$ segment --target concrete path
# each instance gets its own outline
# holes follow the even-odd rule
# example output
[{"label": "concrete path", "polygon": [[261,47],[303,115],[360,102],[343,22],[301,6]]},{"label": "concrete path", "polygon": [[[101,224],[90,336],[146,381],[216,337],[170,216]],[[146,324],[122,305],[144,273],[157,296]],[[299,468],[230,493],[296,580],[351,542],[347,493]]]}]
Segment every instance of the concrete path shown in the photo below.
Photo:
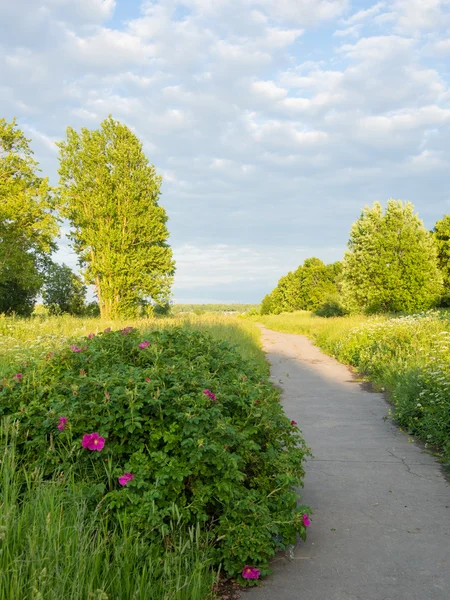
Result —
[{"label": "concrete path", "polygon": [[282,556],[273,562],[274,573],[258,588],[253,588],[243,597],[258,600],[450,600],[450,487],[436,462],[390,422],[382,420],[388,414],[388,406],[381,394],[364,391],[346,367],[322,353],[306,337],[279,333],[263,329],[264,348],[271,363],[273,380],[282,385],[284,406],[288,417],[297,421],[315,457],[308,462],[303,499],[314,511],[307,543],[298,542],[293,563]]}]

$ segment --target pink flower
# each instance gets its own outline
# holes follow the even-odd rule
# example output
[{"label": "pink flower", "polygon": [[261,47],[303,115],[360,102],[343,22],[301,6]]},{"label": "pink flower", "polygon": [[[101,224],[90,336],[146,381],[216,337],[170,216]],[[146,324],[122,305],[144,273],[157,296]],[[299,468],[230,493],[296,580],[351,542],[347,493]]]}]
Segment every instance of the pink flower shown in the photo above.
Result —
[{"label": "pink flower", "polygon": [[146,376],[145,381],[148,383],[152,382],[151,381],[151,379],[147,377]]},{"label": "pink flower", "polygon": [[87,337],[89,338],[87,339],[91,339],[96,336],[95,335],[94,333],[90,333]]},{"label": "pink flower", "polygon": [[292,426],[296,426],[297,424],[297,422],[293,420],[292,419],[290,423]]},{"label": "pink flower", "polygon": [[57,427],[58,430],[63,431],[65,428],[68,422],[68,418],[63,416],[62,415],[59,419],[59,423]]},{"label": "pink flower", "polygon": [[75,345],[71,345],[71,347],[70,347],[72,351],[76,353],[81,352],[81,348]]},{"label": "pink flower", "polygon": [[22,380],[23,374],[21,373],[17,373],[13,378],[20,382]]},{"label": "pink flower", "polygon": [[105,329],[104,332],[105,333],[107,333],[111,331],[111,328],[109,327]]},{"label": "pink flower", "polygon": [[108,391],[105,391],[105,402],[109,402],[108,401],[110,398],[110,393],[109,395]]},{"label": "pink flower", "polygon": [[309,518],[308,514],[305,513],[303,516],[303,523],[305,527],[309,527],[311,524],[311,522]]},{"label": "pink flower", "polygon": [[260,575],[260,570],[256,568],[247,565],[243,568],[242,573],[242,577],[245,579],[259,579]]},{"label": "pink flower", "polygon": [[122,335],[125,335],[129,333],[133,330],[133,327],[129,326],[127,327],[125,327],[121,332]]},{"label": "pink flower", "polygon": [[215,402],[217,401],[216,396],[214,393],[207,389],[205,389],[204,391],[203,389],[203,394],[204,394],[214,401]]},{"label": "pink flower", "polygon": [[149,345],[149,341],[146,340],[146,341],[140,343],[139,346],[140,349],[144,349],[148,347]]},{"label": "pink flower", "polygon": [[81,443],[82,443],[83,448],[93,451],[95,450],[100,451],[104,448],[105,443],[105,439],[96,432],[84,435]]},{"label": "pink flower", "polygon": [[120,485],[124,486],[130,481],[134,479],[134,475],[130,473],[125,473],[125,474],[119,477],[118,480],[120,484]]}]

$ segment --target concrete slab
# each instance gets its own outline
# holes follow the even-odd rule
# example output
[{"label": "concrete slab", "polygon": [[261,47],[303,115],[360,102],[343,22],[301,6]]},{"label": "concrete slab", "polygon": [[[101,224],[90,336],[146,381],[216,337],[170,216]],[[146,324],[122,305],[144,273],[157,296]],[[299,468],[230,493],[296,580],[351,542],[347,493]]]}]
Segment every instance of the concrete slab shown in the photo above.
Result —
[{"label": "concrete slab", "polygon": [[244,596],[253,600],[450,600],[450,487],[436,461],[417,446],[410,437],[385,418],[389,408],[382,395],[365,390],[346,367],[324,354],[305,337],[263,330],[263,343],[272,367],[272,379],[282,387],[284,407],[288,417],[297,421],[315,457],[307,463],[303,501],[311,506],[314,512],[307,542],[298,542],[293,562],[280,555],[273,563],[274,574],[258,588],[250,589]]}]

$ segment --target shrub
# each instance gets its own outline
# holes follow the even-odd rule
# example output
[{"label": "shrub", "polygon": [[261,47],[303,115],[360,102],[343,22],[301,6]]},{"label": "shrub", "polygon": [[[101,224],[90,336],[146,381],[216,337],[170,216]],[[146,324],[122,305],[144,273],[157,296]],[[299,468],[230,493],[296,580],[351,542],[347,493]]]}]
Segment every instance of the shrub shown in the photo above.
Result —
[{"label": "shrub", "polygon": [[168,524],[174,502],[187,526],[201,522],[215,539],[215,558],[231,576],[238,574],[246,564],[259,566],[262,574],[268,573],[268,563],[278,549],[295,542],[297,532],[305,539],[306,532],[302,516],[309,509],[297,505],[296,487],[302,483],[304,458],[307,450],[296,426],[290,423],[279,404],[277,390],[228,344],[199,331],[174,328],[143,333],[127,329],[85,338],[52,355],[43,364],[31,365],[4,383],[0,395],[0,414],[10,415],[20,423],[17,446],[19,454],[33,467],[39,467],[48,478],[70,469],[75,469],[76,477],[89,485],[101,506],[150,536]]},{"label": "shrub", "polygon": [[318,316],[327,318],[343,316],[348,313],[342,304],[340,297],[335,295],[327,297],[323,303],[316,309],[314,314]]}]

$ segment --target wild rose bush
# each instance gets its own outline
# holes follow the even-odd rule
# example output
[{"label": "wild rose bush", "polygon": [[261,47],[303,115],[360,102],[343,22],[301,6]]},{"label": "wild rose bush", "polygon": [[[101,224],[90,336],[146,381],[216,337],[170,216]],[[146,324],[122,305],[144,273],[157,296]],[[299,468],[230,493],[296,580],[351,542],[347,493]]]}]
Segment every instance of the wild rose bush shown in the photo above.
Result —
[{"label": "wild rose bush", "polygon": [[297,533],[305,540],[309,509],[299,504],[296,490],[304,477],[303,462],[308,451],[295,423],[289,421],[280,406],[278,393],[271,384],[252,364],[244,362],[236,349],[199,331],[170,329],[142,333],[127,327],[121,331],[88,336],[47,357],[44,363],[29,365],[17,376],[4,381],[0,394],[0,415],[10,415],[19,421],[18,453],[32,466],[38,467],[49,477],[70,469],[105,509],[138,527],[149,536],[169,523],[175,503],[187,525],[201,522],[214,539],[216,560],[229,575],[246,574],[249,567],[265,575],[275,551],[295,542]]}]

